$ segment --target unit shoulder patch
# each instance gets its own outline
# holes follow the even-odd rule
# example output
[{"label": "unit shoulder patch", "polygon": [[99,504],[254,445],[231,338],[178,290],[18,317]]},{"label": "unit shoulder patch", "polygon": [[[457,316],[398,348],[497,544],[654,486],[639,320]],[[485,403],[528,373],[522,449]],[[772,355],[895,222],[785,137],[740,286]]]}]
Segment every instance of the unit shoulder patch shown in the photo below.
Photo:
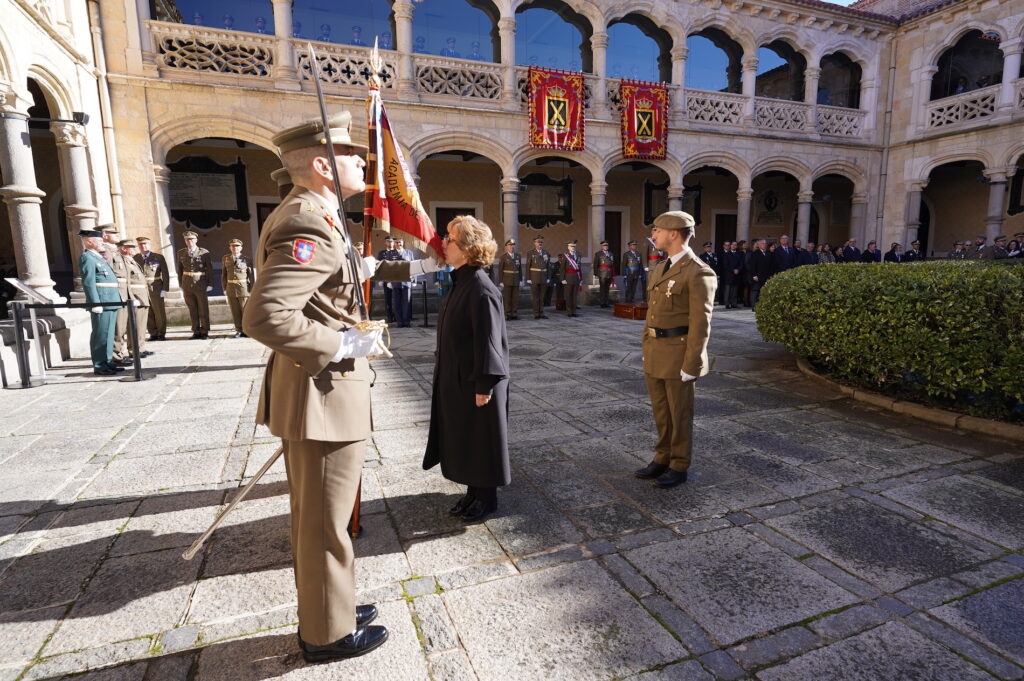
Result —
[{"label": "unit shoulder patch", "polygon": [[312,261],[316,250],[316,243],[303,239],[295,239],[293,245],[292,256],[299,262],[303,264],[307,264]]}]

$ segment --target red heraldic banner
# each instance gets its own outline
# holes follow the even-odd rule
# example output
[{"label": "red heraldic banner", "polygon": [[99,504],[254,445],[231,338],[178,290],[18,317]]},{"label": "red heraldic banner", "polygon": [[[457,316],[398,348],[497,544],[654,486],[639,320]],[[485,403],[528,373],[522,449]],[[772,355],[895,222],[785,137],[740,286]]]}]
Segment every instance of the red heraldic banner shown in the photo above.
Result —
[{"label": "red heraldic banner", "polygon": [[584,73],[529,67],[530,118],[530,145],[539,148],[580,151],[585,149],[584,106]]},{"label": "red heraldic banner", "polygon": [[367,104],[369,130],[369,149],[367,157],[366,186],[364,215],[377,220],[378,228],[405,240],[408,245],[426,252],[431,249],[439,260],[444,258],[442,242],[422,204],[413,178],[392,129],[378,89],[370,87]]},{"label": "red heraldic banner", "polygon": [[620,99],[622,108],[621,131],[624,158],[635,159],[665,160],[667,152],[667,136],[668,90],[664,84],[645,81],[622,79],[620,86]]}]

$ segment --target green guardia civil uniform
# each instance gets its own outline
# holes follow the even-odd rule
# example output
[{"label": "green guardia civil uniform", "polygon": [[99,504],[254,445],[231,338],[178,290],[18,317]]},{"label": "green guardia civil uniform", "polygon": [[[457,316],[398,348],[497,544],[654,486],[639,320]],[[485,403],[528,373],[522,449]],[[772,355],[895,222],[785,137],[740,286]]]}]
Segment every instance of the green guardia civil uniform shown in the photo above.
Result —
[{"label": "green guardia civil uniform", "polygon": [[[79,267],[86,302],[94,306],[98,306],[104,303],[117,303],[121,302],[116,275],[102,255],[92,250],[85,250],[79,259]],[[103,369],[107,367],[112,357],[115,320],[119,307],[104,306],[101,313],[91,313],[90,353],[94,369]]]}]

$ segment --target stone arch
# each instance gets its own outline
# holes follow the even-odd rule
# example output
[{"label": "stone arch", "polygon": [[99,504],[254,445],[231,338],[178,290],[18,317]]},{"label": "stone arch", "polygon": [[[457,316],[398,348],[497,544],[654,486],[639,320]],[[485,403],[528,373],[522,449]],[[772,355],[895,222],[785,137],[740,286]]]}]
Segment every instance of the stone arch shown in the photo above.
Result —
[{"label": "stone arch", "polygon": [[867,176],[863,169],[851,161],[843,159],[835,159],[826,162],[816,167],[811,174],[810,181],[812,182],[826,175],[831,174],[839,175],[848,179],[853,183],[855,193],[862,193],[867,191]]},{"label": "stone arch", "polygon": [[269,125],[264,121],[239,115],[230,118],[209,116],[205,117],[192,117],[176,119],[152,126],[152,145],[154,162],[159,165],[164,164],[167,155],[175,146],[194,139],[210,137],[222,137],[233,138],[252,143],[276,153],[277,149],[271,140],[281,128]]},{"label": "stone arch", "polygon": [[802,44],[801,37],[794,30],[787,26],[775,28],[757,36],[756,43],[757,48],[763,47],[775,41],[780,41],[786,43],[805,58],[809,64],[813,63],[812,49],[807,47]]},{"label": "stone arch", "polygon": [[[871,69],[872,63],[872,58],[863,54],[863,46],[848,40],[843,40],[826,45],[814,51],[815,55],[813,65],[820,66],[820,62],[822,58],[831,54],[842,53],[852,61],[858,64],[865,74],[873,72]],[[809,65],[813,62],[809,61]]]},{"label": "stone arch", "polygon": [[752,32],[748,29],[732,15],[712,12],[705,15],[699,20],[686,27],[685,32],[686,37],[708,28],[717,28],[726,34],[742,47],[745,57],[755,56],[758,45]]},{"label": "stone arch", "polygon": [[409,143],[409,160],[411,168],[415,170],[423,159],[432,154],[454,150],[461,150],[476,153],[487,158],[497,164],[505,177],[514,176],[518,169],[515,165],[512,154],[505,148],[484,137],[470,135],[466,133],[453,131],[440,133],[432,132],[426,133],[420,138]]},{"label": "stone arch", "polygon": [[542,149],[525,146],[515,152],[513,156],[514,166],[513,175],[519,172],[522,167],[532,160],[547,157],[564,159],[578,163],[586,169],[591,175],[591,182],[604,182],[605,180],[603,160],[595,153],[589,150],[578,152],[567,152],[551,149]]},{"label": "stone arch", "polygon": [[13,83],[16,81],[15,74],[16,69],[15,64],[15,53],[11,48],[11,44],[1,25],[0,28],[0,83]]},{"label": "stone arch", "polygon": [[1022,18],[1016,25],[1013,30],[1011,35],[1005,38],[1011,39],[1016,38],[1020,38],[1024,37],[1024,18]]},{"label": "stone arch", "polygon": [[[594,4],[585,0],[548,0],[548,4],[563,4],[590,22],[590,27],[592,32],[596,32],[605,30],[606,26],[603,12]],[[536,6],[544,6],[544,4],[536,4],[538,0],[512,0],[509,4],[509,11],[510,15],[514,15],[523,5],[532,4]],[[589,37],[584,34],[584,38]]]},{"label": "stone arch", "polygon": [[988,32],[994,32],[1000,35],[1004,41],[1011,36],[1006,36],[1004,28],[994,24],[987,24],[977,20],[972,20],[962,25],[958,26],[957,30],[948,34],[944,40],[932,44],[928,53],[924,61],[925,65],[935,66],[942,53],[956,45],[958,41],[971,31],[977,30],[983,33]]},{"label": "stone arch", "polygon": [[769,171],[780,171],[785,172],[797,179],[800,184],[801,191],[806,191],[810,189],[811,179],[811,173],[809,169],[805,164],[790,157],[780,156],[773,156],[761,160],[754,164],[750,172],[752,178]]},{"label": "stone arch", "polygon": [[615,151],[604,158],[602,165],[602,176],[606,176],[611,169],[619,165],[636,161],[641,161],[659,169],[665,172],[671,184],[678,178],[682,178],[681,165],[675,158],[667,158],[663,160],[639,159],[628,159],[621,155],[621,151]]},{"label": "stone arch", "polygon": [[981,163],[984,169],[989,169],[995,167],[992,158],[985,150],[979,148],[968,151],[953,152],[929,159],[922,159],[920,172],[914,177],[906,178],[912,182],[919,182],[923,185],[927,185],[932,172],[940,166],[957,161],[973,161]]},{"label": "stone arch", "polygon": [[635,3],[626,2],[618,3],[608,8],[605,12],[605,25],[625,17],[630,14],[636,14],[647,18],[666,31],[671,37],[675,46],[685,42],[685,29],[679,20],[675,17],[666,13],[660,4],[647,0],[641,0]]},{"label": "stone arch", "polygon": [[1005,156],[1002,164],[1004,167],[1011,168],[1016,165],[1019,158],[1024,155],[1024,143],[1021,143],[1011,148],[1007,155]]},{"label": "stone arch", "polygon": [[27,77],[37,83],[45,96],[52,118],[70,119],[74,106],[72,96],[60,78],[49,68],[37,63],[29,67]]},{"label": "stone arch", "polygon": [[749,187],[753,176],[749,165],[746,160],[730,152],[724,151],[707,151],[686,159],[681,166],[681,172],[676,178],[681,184],[686,174],[705,166],[717,167],[727,170],[737,177],[740,188]]}]

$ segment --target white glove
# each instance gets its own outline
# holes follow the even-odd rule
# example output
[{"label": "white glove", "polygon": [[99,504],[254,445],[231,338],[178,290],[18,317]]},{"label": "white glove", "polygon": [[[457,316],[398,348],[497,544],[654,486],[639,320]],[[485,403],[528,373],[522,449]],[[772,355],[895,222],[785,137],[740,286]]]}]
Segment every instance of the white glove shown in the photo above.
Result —
[{"label": "white glove", "polygon": [[167,291],[161,290],[160,293],[160,297],[162,298],[166,297]]},{"label": "white glove", "polygon": [[562,280],[562,282],[560,282],[564,285],[567,285],[567,280]]},{"label": "white glove", "polygon": [[372,278],[376,271],[378,264],[378,260],[372,256],[366,256],[362,258],[363,266],[363,277],[367,279]]},{"label": "white glove", "polygon": [[211,286],[207,286],[206,289],[207,294],[213,290],[213,287]]},{"label": "white glove", "polygon": [[90,312],[94,314],[100,314],[104,311],[103,310],[102,306],[97,306],[90,308]]},{"label": "white glove", "polygon": [[427,274],[439,271],[441,268],[433,258],[426,258],[422,259],[416,260],[410,262],[410,276],[416,276],[422,274]]},{"label": "white glove", "polygon": [[343,359],[365,357],[371,354],[384,354],[385,348],[382,337],[383,329],[376,329],[368,332],[364,332],[354,328],[339,332],[339,347],[331,362],[337,362]]},{"label": "white glove", "polygon": [[132,307],[137,308],[140,306],[139,301],[136,299],[134,299],[130,302],[132,302]]},{"label": "white glove", "polygon": [[498,284],[499,288],[503,289],[505,285],[503,284],[505,283],[500,283]]},{"label": "white glove", "polygon": [[519,284],[520,287],[525,287],[526,283],[525,281],[521,281]]},{"label": "white glove", "polygon": [[646,272],[648,272],[651,270],[648,268],[644,268],[645,273]]},{"label": "white glove", "polygon": [[697,377],[688,374],[684,371],[680,371],[681,378],[683,382],[688,382],[696,380]]}]

